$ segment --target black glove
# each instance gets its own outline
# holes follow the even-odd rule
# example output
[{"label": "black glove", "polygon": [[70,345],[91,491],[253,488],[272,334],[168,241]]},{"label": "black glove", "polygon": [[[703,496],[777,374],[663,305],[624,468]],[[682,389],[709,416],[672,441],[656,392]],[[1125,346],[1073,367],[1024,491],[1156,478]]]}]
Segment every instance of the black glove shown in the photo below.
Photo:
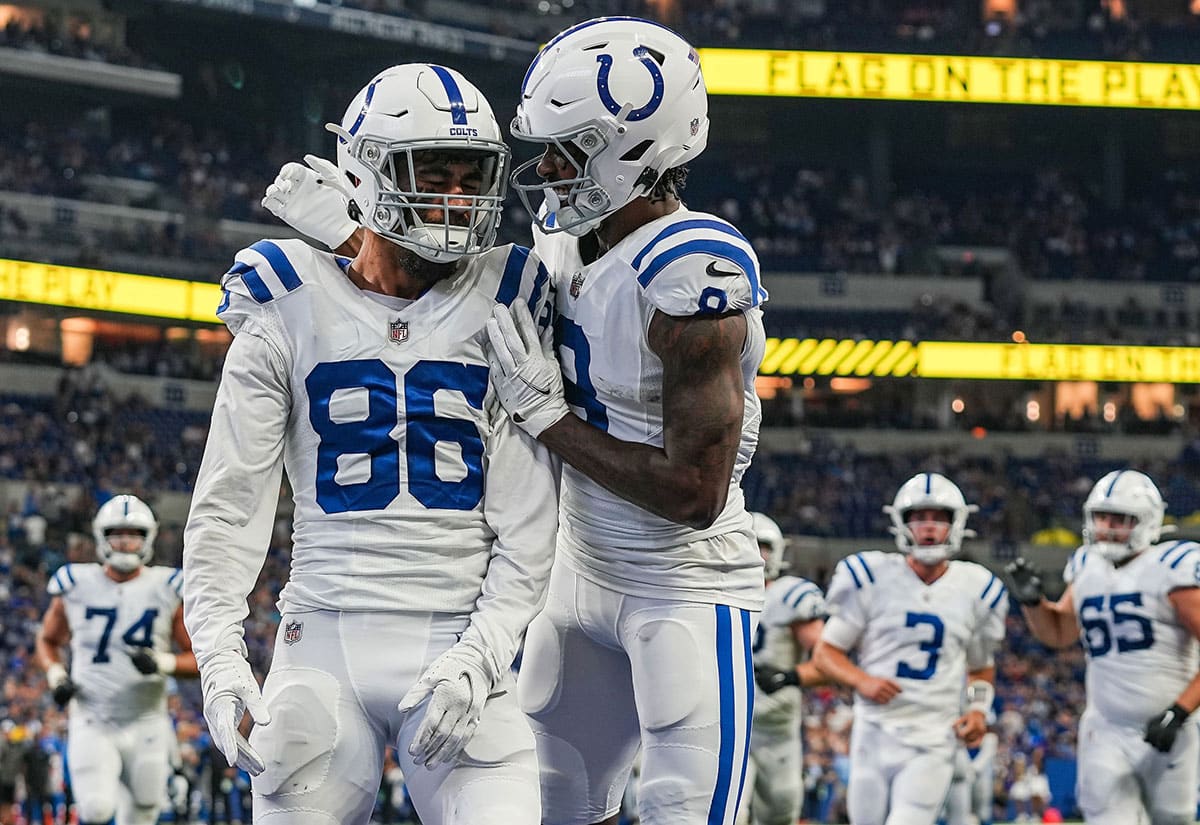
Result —
[{"label": "black glove", "polygon": [[1005,567],[1005,571],[1011,580],[1011,592],[1020,604],[1027,606],[1036,606],[1040,604],[1044,597],[1041,578],[1037,571],[1023,558],[1018,558]]},{"label": "black glove", "polygon": [[754,667],[756,685],[766,694],[770,695],[787,686],[800,686],[799,677],[795,669],[782,670],[766,665]]},{"label": "black glove", "polygon": [[69,678],[64,679],[58,686],[52,689],[52,696],[55,703],[61,708],[65,708],[68,703],[78,690],[78,686]]},{"label": "black glove", "polygon": [[143,647],[139,647],[129,653],[129,656],[134,667],[141,673],[145,675],[152,675],[159,672],[158,664],[153,654],[148,648]]},{"label": "black glove", "polygon": [[1144,740],[1159,751],[1165,753],[1171,750],[1179,730],[1185,722],[1189,714],[1180,704],[1175,704],[1147,722]]}]

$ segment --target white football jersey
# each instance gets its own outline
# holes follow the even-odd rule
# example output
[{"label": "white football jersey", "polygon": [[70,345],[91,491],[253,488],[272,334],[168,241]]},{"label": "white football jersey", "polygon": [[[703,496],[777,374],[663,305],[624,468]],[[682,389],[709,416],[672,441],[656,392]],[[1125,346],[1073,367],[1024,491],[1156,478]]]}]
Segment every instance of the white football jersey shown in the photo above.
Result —
[{"label": "white football jersey", "polygon": [[[262,339],[284,375],[264,392],[278,396],[267,409],[277,419],[280,406],[288,411],[283,441],[283,464],[295,495],[294,528],[290,578],[280,597],[281,610],[405,610],[470,613],[478,599],[501,524],[509,543],[541,541],[541,534],[553,537],[556,490],[548,458],[539,461],[493,395],[484,348],[485,324],[496,303],[525,302],[543,327],[549,323],[549,275],[529,249],[509,245],[466,259],[457,274],[437,283],[417,300],[398,299],[359,289],[345,274],[351,260],[317,250],[298,240],[261,241],[240,252],[222,283],[225,298],[217,313],[236,336]],[[247,450],[215,443],[210,435],[194,501],[187,543],[199,554],[208,545],[234,539],[261,558],[264,540],[234,532],[227,540],[207,513],[228,507],[274,511],[274,500],[257,505],[227,501],[262,487],[261,474],[244,465]],[[206,652],[218,641],[191,630],[198,651]],[[249,442],[255,430],[242,421],[235,430]],[[196,518],[196,500],[204,500],[205,518]],[[227,367],[223,381],[236,380]]]},{"label": "white football jersey", "polygon": [[1087,705],[1112,723],[1140,727],[1171,704],[1195,675],[1200,665],[1200,643],[1180,621],[1167,596],[1175,589],[1200,586],[1200,545],[1185,540],[1156,544],[1119,566],[1083,545],[1072,555],[1064,571],[1064,580],[1072,587],[1073,601],[1088,659],[1086,675]]},{"label": "white football jersey", "polygon": [[71,679],[80,687],[74,699],[75,706],[110,722],[125,723],[146,715],[166,713],[166,678],[163,674],[143,675],[134,667],[128,654],[140,646],[160,652],[170,652],[174,616],[181,602],[183,578],[181,569],[162,566],[143,566],[139,575],[120,583],[108,577],[99,563],[65,564],[51,578],[47,588],[49,595],[63,600],[71,633]]},{"label": "white football jersey", "polygon": [[952,723],[960,714],[960,703],[968,671],[968,648],[981,649],[979,638],[989,652],[1004,638],[1008,590],[987,568],[972,562],[951,559],[947,571],[930,585],[922,582],[900,553],[872,551],[849,556],[838,563],[826,598],[831,615],[822,638],[844,650],[858,649],[858,666],[873,677],[890,679],[901,685],[901,692],[887,704],[878,704],[855,695],[855,718],[873,722],[894,736],[917,746],[947,745],[954,741]]},{"label": "white football jersey", "polygon": [[[823,618],[826,610],[824,597],[819,587],[805,578],[783,576],[767,584],[763,607],[753,646],[753,659],[755,666],[765,665],[781,670],[791,670],[801,661],[803,652],[799,649],[792,632],[792,624]],[[754,725],[759,726],[774,724],[792,726],[798,725],[800,719],[801,691],[794,687],[787,687],[768,695],[756,688],[754,703]]]},{"label": "white football jersey", "polygon": [[662,364],[648,344],[649,323],[656,312],[679,317],[741,310],[747,318],[747,338],[742,355],[745,403],[742,433],[725,508],[711,527],[700,531],[664,519],[623,499],[564,464],[561,503],[563,526],[580,545],[595,548],[595,552],[571,553],[568,559],[579,571],[623,592],[706,601],[717,599],[754,611],[761,606],[762,562],[753,539],[737,558],[712,558],[697,541],[737,531],[752,535],[740,482],[757,446],[762,410],[753,384],[766,347],[760,305],[768,296],[759,281],[759,265],[750,243],[730,224],[714,216],[682,208],[633,231],[592,264],[583,265],[577,239],[564,233],[546,235],[534,229],[535,247],[552,272],[555,285],[555,339],[564,374],[567,398],[574,411],[589,423],[623,441],[663,446]]}]

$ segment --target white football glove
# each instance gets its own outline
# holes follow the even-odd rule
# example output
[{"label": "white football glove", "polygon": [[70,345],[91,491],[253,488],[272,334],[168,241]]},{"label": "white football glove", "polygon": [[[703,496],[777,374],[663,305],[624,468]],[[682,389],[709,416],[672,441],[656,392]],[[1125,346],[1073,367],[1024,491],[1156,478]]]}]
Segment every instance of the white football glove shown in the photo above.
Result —
[{"label": "white football glove", "polygon": [[339,248],[358,228],[358,224],[351,220],[347,213],[348,194],[341,185],[337,167],[329,161],[313,155],[305,155],[306,166],[292,161],[284,165],[271,185],[267,189],[261,205],[284,222],[303,234],[319,241],[332,249]]},{"label": "white football glove", "polygon": [[488,352],[492,383],[502,404],[514,422],[535,438],[569,413],[564,394],[562,374],[551,342],[541,342],[528,308],[519,300],[512,309],[497,303],[486,325],[489,342]]},{"label": "white football glove", "polygon": [[452,760],[461,752],[474,734],[486,701],[495,682],[483,652],[472,644],[459,642],[438,657],[405,695],[397,707],[402,712],[409,712],[428,697],[422,721],[412,739],[408,752],[417,764],[429,767]]},{"label": "white football glove", "polygon": [[246,659],[233,650],[215,656],[200,670],[204,700],[204,714],[212,740],[225,757],[230,766],[238,766],[252,775],[259,775],[264,769],[266,764],[237,729],[244,713],[248,711],[256,725],[268,725],[271,720],[269,710]]}]

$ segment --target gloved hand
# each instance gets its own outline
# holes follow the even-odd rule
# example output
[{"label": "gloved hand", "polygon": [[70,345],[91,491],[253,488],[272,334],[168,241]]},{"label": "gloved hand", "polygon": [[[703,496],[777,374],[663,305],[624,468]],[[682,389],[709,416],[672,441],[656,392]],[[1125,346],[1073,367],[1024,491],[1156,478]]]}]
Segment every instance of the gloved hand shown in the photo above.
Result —
[{"label": "gloved hand", "polygon": [[1041,577],[1035,569],[1023,558],[1018,558],[1005,567],[1005,571],[1011,580],[1011,591],[1019,603],[1026,606],[1036,606],[1041,603],[1044,596]]},{"label": "gloved hand", "polygon": [[1148,721],[1143,740],[1152,745],[1156,750],[1165,753],[1171,750],[1179,731],[1190,714],[1179,704],[1174,704],[1160,714]]},{"label": "gloved hand", "polygon": [[434,661],[401,700],[398,707],[401,712],[409,712],[428,697],[422,721],[412,739],[409,750],[416,763],[430,767],[455,759],[473,736],[486,701],[496,680],[487,663],[484,653],[471,643],[459,642],[446,651]]},{"label": "gloved hand", "polygon": [[795,669],[782,670],[766,665],[761,665],[754,668],[755,682],[765,695],[770,695],[787,686],[800,686],[799,676]]},{"label": "gloved hand", "polygon": [[128,652],[132,663],[139,672],[145,675],[152,675],[160,673],[169,674],[174,673],[175,669],[176,658],[173,654],[157,652],[149,648],[138,646]]},{"label": "gloved hand", "polygon": [[225,757],[229,765],[239,767],[253,775],[259,775],[264,769],[266,764],[237,729],[243,715],[248,710],[255,724],[266,725],[271,721],[269,710],[246,659],[236,651],[226,651],[209,660],[201,669],[202,688],[204,699],[204,714],[213,742]]},{"label": "gloved hand", "polygon": [[47,671],[46,678],[51,691],[53,700],[59,708],[64,708],[78,691],[78,686],[70,678],[64,666],[59,663],[53,663]]},{"label": "gloved hand", "polygon": [[486,325],[489,342],[488,356],[491,367],[491,379],[502,404],[514,422],[535,438],[569,413],[564,394],[562,374],[551,342],[541,342],[528,308],[518,300],[511,310],[502,304],[496,305]]},{"label": "gloved hand", "polygon": [[358,228],[358,224],[350,219],[347,212],[348,195],[341,183],[337,167],[329,161],[313,155],[305,155],[306,166],[292,161],[284,165],[262,199],[262,206],[291,227],[333,249],[339,248]]}]

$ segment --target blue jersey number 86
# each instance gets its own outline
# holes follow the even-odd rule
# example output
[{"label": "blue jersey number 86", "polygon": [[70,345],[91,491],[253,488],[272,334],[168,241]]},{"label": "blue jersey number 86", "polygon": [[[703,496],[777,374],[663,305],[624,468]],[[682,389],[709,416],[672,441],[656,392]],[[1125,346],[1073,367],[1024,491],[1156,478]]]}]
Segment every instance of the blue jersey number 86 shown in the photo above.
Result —
[{"label": "blue jersey number 86", "polygon": [[[460,392],[470,406],[481,410],[489,381],[486,366],[439,361],[418,361],[403,377],[403,410],[399,409],[401,395],[396,374],[379,358],[317,364],[304,381],[310,402],[309,421],[320,439],[317,454],[316,501],[326,514],[385,509],[400,493],[399,443],[391,435],[400,419],[404,425],[408,492],[428,509],[473,510],[483,496],[483,441],[473,421],[436,415],[433,396],[439,390]],[[366,390],[367,406],[365,418],[337,423],[331,418],[330,402],[339,390]],[[457,443],[467,474],[458,481],[445,481],[437,476],[435,453],[437,442]],[[347,483],[336,480],[341,458],[352,454],[369,458],[369,478],[364,481]]]}]

